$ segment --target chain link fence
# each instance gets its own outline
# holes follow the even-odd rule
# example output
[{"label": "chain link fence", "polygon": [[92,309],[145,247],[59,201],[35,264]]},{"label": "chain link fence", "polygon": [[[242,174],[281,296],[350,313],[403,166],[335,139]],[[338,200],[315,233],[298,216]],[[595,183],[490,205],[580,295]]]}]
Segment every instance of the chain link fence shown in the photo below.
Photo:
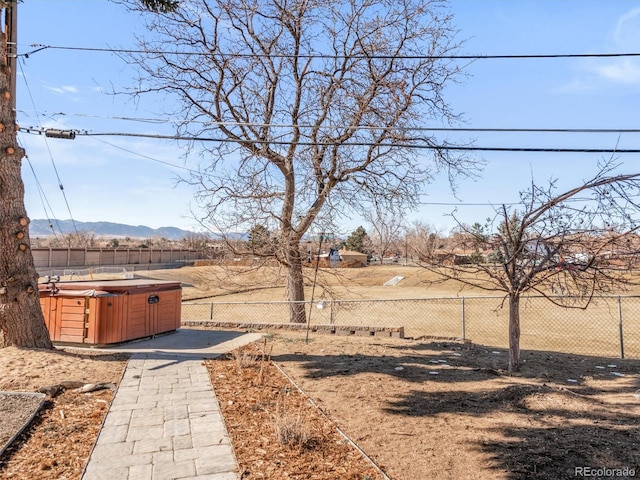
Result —
[{"label": "chain link fence", "polygon": [[62,281],[105,279],[133,279],[135,275],[133,268],[119,267],[94,267],[90,268],[80,268],[54,269],[39,271],[39,278],[50,276],[59,276]]},{"label": "chain link fence", "polygon": [[[462,297],[448,298],[378,300],[323,300],[305,304],[309,325],[363,326],[378,327],[403,327],[405,337],[419,338],[439,337],[467,339],[474,343],[501,348],[508,348],[508,303],[499,297]],[[625,296],[621,297],[598,297],[585,309],[563,307],[555,305],[544,297],[522,297],[520,304],[522,349],[550,351],[607,357],[640,358],[640,296]],[[248,323],[259,324],[281,324],[289,322],[289,302],[237,302],[233,303],[182,303],[182,320]]]}]

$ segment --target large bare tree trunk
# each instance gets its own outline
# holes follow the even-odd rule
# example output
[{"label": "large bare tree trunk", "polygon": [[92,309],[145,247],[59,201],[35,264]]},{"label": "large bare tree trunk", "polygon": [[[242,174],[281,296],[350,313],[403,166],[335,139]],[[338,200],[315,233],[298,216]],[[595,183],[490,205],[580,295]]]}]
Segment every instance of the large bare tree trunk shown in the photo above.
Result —
[{"label": "large bare tree trunk", "polygon": [[287,273],[287,282],[286,297],[289,302],[290,323],[306,323],[306,318],[304,280],[302,269],[302,261],[299,249],[298,240],[294,243],[292,242],[288,245],[287,260],[288,258]]},{"label": "large bare tree trunk", "polygon": [[520,316],[519,303],[520,299],[519,296],[513,294],[509,296],[509,357],[508,372],[517,372],[520,367]]},{"label": "large bare tree trunk", "polygon": [[12,108],[12,98],[10,72],[7,60],[7,48],[6,37],[2,36],[0,40],[0,347],[12,345],[22,347],[53,348],[40,305],[37,282],[38,277],[35,268],[29,240],[28,221],[24,204],[24,185],[21,178],[21,162],[25,151],[17,145],[15,114]]}]

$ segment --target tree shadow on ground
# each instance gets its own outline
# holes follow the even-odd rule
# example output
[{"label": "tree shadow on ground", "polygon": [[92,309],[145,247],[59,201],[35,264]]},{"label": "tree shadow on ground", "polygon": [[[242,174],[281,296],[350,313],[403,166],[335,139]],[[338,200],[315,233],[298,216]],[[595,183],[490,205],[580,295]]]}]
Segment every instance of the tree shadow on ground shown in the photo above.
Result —
[{"label": "tree shadow on ground", "polygon": [[471,392],[462,390],[430,392],[411,390],[394,401],[389,402],[385,412],[396,416],[437,418],[441,415],[454,415],[464,424],[464,417],[469,418],[469,424],[474,425],[474,417],[492,416],[495,427],[479,433],[483,439],[473,441],[473,449],[490,456],[493,467],[498,471],[506,471],[508,479],[518,480],[534,478],[545,479],[574,478],[585,467],[596,469],[620,469],[619,475],[612,471],[602,475],[584,475],[593,478],[632,478],[640,472],[640,428],[638,410],[639,401],[630,392],[639,385],[634,385],[620,386],[618,393],[626,392],[628,401],[613,405],[594,398],[592,388],[588,395],[578,394],[572,389],[544,384],[515,384],[492,390]]},{"label": "tree shadow on ground", "polygon": [[[561,428],[530,427],[526,428],[509,427],[500,429],[500,433],[504,440],[477,444],[477,449],[489,453],[498,467],[509,472],[507,478],[515,480],[521,480],[534,478],[553,480],[565,478],[587,477],[600,479],[609,478],[636,478],[640,471],[640,453],[637,447],[640,441],[640,430],[637,426],[638,417],[628,417],[628,425],[567,425]],[[588,467],[592,472],[600,470],[602,474],[583,474]]]},{"label": "tree shadow on ground", "polygon": [[[325,378],[333,376],[352,376],[364,373],[384,374],[411,383],[434,382],[443,383],[478,382],[499,377],[511,378],[507,370],[508,349],[452,342],[433,342],[406,347],[400,344],[388,355],[382,356],[363,353],[332,355],[314,355],[292,354],[274,355],[273,360],[284,363],[297,362],[302,365],[308,378]],[[522,368],[513,378],[530,380],[539,383],[555,382],[583,395],[591,395],[609,391],[627,391],[634,386],[629,382],[635,382],[635,389],[640,388],[640,380],[634,377],[640,370],[640,360],[627,360],[541,351],[522,351]],[[617,386],[610,390],[595,389],[585,384],[588,379],[601,379],[620,380]]]},{"label": "tree shadow on ground", "polygon": [[[467,417],[472,428],[475,421],[491,415],[492,421],[479,424],[477,438],[471,439],[472,448],[490,458],[491,467],[497,472],[507,472],[506,478],[516,480],[532,478],[549,479],[580,477],[581,468],[593,468],[588,478],[632,478],[633,473],[640,476],[640,397],[640,377],[640,361],[615,359],[540,351],[522,351],[522,370],[516,375],[510,376],[505,372],[508,350],[477,345],[441,342],[407,346],[399,345],[386,356],[360,354],[324,355],[284,355],[272,357],[278,363],[296,362],[304,370],[306,378],[351,377],[365,373],[381,374],[406,383],[406,391],[395,387],[396,395],[388,398],[384,413],[408,418],[425,417],[436,419],[453,415],[461,425]],[[609,402],[603,395],[616,395],[615,402]],[[597,469],[611,468],[599,476]],[[429,382],[440,384],[429,391]]]}]

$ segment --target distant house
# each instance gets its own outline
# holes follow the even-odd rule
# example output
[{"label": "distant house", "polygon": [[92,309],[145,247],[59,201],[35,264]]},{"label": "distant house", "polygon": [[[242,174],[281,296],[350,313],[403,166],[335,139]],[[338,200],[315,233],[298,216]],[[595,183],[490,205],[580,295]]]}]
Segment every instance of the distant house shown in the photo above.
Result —
[{"label": "distant house", "polygon": [[342,266],[367,266],[367,254],[359,252],[344,249],[339,251],[340,259],[342,263],[341,267]]}]

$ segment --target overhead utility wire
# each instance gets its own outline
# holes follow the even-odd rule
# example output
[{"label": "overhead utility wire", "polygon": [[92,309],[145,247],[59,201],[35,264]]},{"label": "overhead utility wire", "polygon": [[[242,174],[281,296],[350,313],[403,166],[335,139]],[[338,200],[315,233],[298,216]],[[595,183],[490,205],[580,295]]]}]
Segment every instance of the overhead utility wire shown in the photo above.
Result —
[{"label": "overhead utility wire", "polygon": [[[519,201],[521,202],[504,202],[482,203],[449,202],[422,202],[423,205],[456,206],[491,206],[502,205],[513,206],[526,204],[527,202]],[[173,164],[127,149],[101,139],[96,139],[112,147],[152,161],[193,173],[199,174],[200,172],[189,168]],[[569,201],[574,202],[583,201],[586,199],[570,199]]]},{"label": "overhead utility wire", "polygon": [[[58,183],[59,188],[61,192],[69,214],[75,233],[78,234],[75,221],[73,216],[71,210],[62,182],[60,178],[58,170],[48,143],[45,137],[45,143]],[[17,62],[20,68],[22,78],[24,79],[25,85],[34,110],[37,114],[37,111],[31,90],[27,80],[27,77],[24,73],[21,62]],[[62,234],[62,229],[60,229],[60,230]]]},{"label": "overhead utility wire", "polygon": [[54,228],[53,227],[52,218],[55,219],[57,225],[62,234],[62,231],[47,197],[36,173],[32,163],[28,155],[25,155],[25,157],[34,177],[36,185],[42,206],[43,210],[48,222],[48,225],[52,232],[56,241],[58,237]]},{"label": "overhead utility wire", "polygon": [[[600,133],[606,134],[611,133],[640,133],[640,129],[636,128],[510,128],[488,127],[403,127],[402,131],[426,131],[449,132],[502,133]],[[55,112],[41,114],[50,118],[61,116],[74,116],[86,118],[96,118],[112,120],[121,120],[145,123],[152,123],[165,124],[169,119],[95,115],[78,113]],[[190,122],[195,124],[227,126],[262,127],[285,128],[315,128],[315,125],[300,124],[300,125],[269,123],[239,122],[221,122],[197,120]],[[383,128],[381,127],[363,125],[356,127],[361,130],[379,130]],[[326,128],[347,128],[339,125],[326,125]]]},{"label": "overhead utility wire", "polygon": [[[243,58],[291,58],[328,59],[396,59],[421,60],[432,59],[465,60],[504,59],[543,59],[566,58],[605,58],[628,57],[640,57],[640,53],[613,53],[569,54],[525,54],[503,55],[372,55],[368,56],[362,55],[338,55],[311,53],[307,54],[261,54],[249,53],[245,54],[219,52],[223,56]],[[37,44],[31,44],[32,51],[17,55],[27,58],[31,55],[48,49],[57,50],[115,53],[148,54],[161,55],[210,56],[212,52],[182,51],[146,50],[132,49],[97,47],[78,47]]]},{"label": "overhead utility wire", "polygon": [[[523,205],[529,202],[520,201],[518,202],[448,202],[420,202],[424,205],[451,206],[457,207],[466,206],[490,206],[494,207],[500,205],[512,206],[519,205]],[[101,139],[95,138],[99,141],[112,147],[155,162],[186,171],[199,174],[200,172],[186,167],[173,164],[131,150]],[[587,201],[590,199],[578,198],[568,200],[568,202],[580,202]],[[29,159],[27,158],[31,167]]]},{"label": "overhead utility wire", "polygon": [[172,163],[157,159],[153,157],[133,151],[129,149],[119,146],[107,141],[102,139],[97,138],[95,139],[103,143],[112,147],[137,156],[144,158],[148,160],[168,166],[178,169],[184,170],[190,173],[199,174],[200,172],[183,166],[172,164]]},{"label": "overhead utility wire", "polygon": [[[503,206],[530,205],[531,201],[491,202],[433,202],[425,201],[419,203],[422,205],[445,206],[485,206],[498,207]],[[566,200],[565,203],[586,203],[592,201],[592,198],[584,197],[580,197],[576,198],[571,198]],[[532,202],[536,205],[548,203],[546,200]],[[630,197],[639,198],[640,195],[630,195]],[[620,196],[615,198],[621,198]]]},{"label": "overhead utility wire", "polygon": [[[408,148],[430,150],[475,151],[494,152],[517,152],[568,153],[602,153],[611,154],[622,153],[635,154],[640,153],[640,149],[592,148],[568,148],[546,147],[490,147],[449,145],[445,144],[433,145],[426,142],[422,144],[404,143],[405,144],[361,142],[348,142],[339,144],[345,146],[371,146]],[[165,140],[228,143],[238,143],[234,140],[225,138],[169,135],[116,132],[87,132],[77,131],[74,135],[91,137],[106,136],[112,136],[146,138]],[[294,143],[300,146],[331,146],[338,145],[334,142],[295,142],[272,140],[252,140],[247,143],[270,145],[290,145]],[[33,131],[21,127],[20,130],[29,133],[43,133]]]}]

